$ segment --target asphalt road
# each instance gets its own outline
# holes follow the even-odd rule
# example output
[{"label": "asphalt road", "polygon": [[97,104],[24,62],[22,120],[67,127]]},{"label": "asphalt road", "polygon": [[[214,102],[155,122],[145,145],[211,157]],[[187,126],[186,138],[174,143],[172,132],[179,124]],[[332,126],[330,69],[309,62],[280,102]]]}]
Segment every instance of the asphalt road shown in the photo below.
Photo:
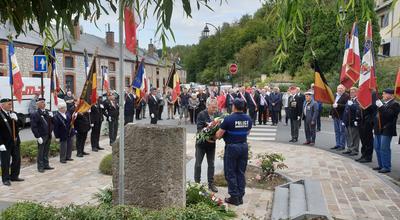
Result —
[{"label": "asphalt road", "polygon": [[[360,154],[352,157],[342,154],[342,151],[330,150],[331,147],[335,146],[335,138],[333,122],[329,120],[322,120],[321,125],[321,131],[317,133],[316,139],[316,143],[314,147],[320,148],[334,153],[340,154],[341,156],[348,157],[354,159],[359,158]],[[400,181],[400,145],[398,145],[398,137],[393,137],[391,146],[392,152],[392,172],[387,174],[391,177],[399,181]],[[278,125],[278,130],[276,140],[278,142],[287,143],[291,139],[290,130],[290,126],[285,126],[283,122]],[[303,122],[300,131],[299,136],[299,140],[297,145],[302,145],[305,141],[305,136]],[[372,168],[377,166],[375,151],[373,157],[373,162],[364,165],[368,166]],[[398,134],[400,134],[400,130],[398,126]],[[360,147],[361,149],[361,142]]]},{"label": "asphalt road", "polygon": [[[329,149],[335,145],[335,140],[333,122],[329,120],[322,120],[322,131],[317,133],[316,142],[315,147],[327,150],[338,154],[342,156],[348,157],[350,156],[344,155],[342,153],[335,150],[331,150]],[[398,145],[398,137],[394,137],[392,140],[392,173],[386,174],[400,182],[400,145]],[[289,143],[290,137],[290,126],[285,126],[284,123],[279,123],[278,128],[276,134],[276,142]],[[30,128],[25,128],[20,133],[21,141],[32,140],[34,139]],[[166,111],[164,111],[163,116],[163,120],[159,121],[158,124],[171,125],[178,125],[178,120],[166,120]],[[186,129],[188,133],[195,133],[197,128],[189,123],[187,124],[182,124]],[[298,145],[302,145],[305,140],[304,129],[303,131],[303,124],[300,130],[299,139]],[[366,166],[373,167],[377,166],[375,153],[374,152],[373,161],[374,162],[365,164]],[[137,123],[150,123],[148,112],[146,112],[147,118],[143,120],[135,121]],[[358,156],[350,157],[350,158],[354,159],[360,157]],[[400,125],[398,128],[398,134],[400,134]]]}]

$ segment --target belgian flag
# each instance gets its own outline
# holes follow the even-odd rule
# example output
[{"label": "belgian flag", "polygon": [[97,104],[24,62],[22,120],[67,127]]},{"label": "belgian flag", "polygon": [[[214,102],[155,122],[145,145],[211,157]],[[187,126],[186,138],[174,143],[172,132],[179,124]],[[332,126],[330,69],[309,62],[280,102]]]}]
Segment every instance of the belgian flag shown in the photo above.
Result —
[{"label": "belgian flag", "polygon": [[331,89],[328,85],[327,81],[324,75],[321,71],[317,62],[318,61],[314,61],[313,66],[315,73],[314,92],[314,100],[324,103],[329,104],[333,104],[334,102],[334,96]]},{"label": "belgian flag", "polygon": [[165,86],[171,88],[172,88],[172,102],[175,102],[180,94],[180,79],[178,74],[176,71],[176,66],[175,62],[174,62],[171,69],[169,74],[168,79]]},{"label": "belgian flag", "polygon": [[96,56],[94,56],[86,81],[83,88],[77,108],[76,107],[75,112],[82,113],[87,112],[97,101],[97,77],[96,60]]}]

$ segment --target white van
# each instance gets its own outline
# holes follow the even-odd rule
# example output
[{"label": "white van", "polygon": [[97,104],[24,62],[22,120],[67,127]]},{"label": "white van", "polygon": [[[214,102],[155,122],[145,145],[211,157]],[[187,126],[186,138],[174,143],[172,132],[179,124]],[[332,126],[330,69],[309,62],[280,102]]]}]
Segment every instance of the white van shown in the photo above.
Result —
[{"label": "white van", "polygon": [[[18,116],[22,119],[26,119],[25,122],[29,122],[29,114],[28,112],[29,104],[34,95],[35,92],[40,92],[41,84],[41,79],[32,77],[21,77],[24,84],[22,100],[20,104],[14,97],[14,111],[18,113]],[[57,106],[55,106],[53,97],[50,93],[50,79],[45,77],[43,81],[44,93],[44,97],[46,100],[46,108],[53,111],[57,111]],[[5,98],[10,98],[11,95],[11,91],[9,83],[9,76],[0,76],[0,99]],[[50,96],[52,104],[50,109]]]}]

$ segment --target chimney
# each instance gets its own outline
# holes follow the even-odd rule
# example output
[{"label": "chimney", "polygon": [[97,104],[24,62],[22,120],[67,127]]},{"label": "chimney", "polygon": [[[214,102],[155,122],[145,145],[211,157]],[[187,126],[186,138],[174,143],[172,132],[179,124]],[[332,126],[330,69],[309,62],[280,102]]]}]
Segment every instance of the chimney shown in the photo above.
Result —
[{"label": "chimney", "polygon": [[150,43],[148,45],[148,53],[149,55],[153,55],[154,54],[156,50],[152,42],[152,39],[150,39]]},{"label": "chimney", "polygon": [[73,30],[73,36],[75,40],[75,41],[79,41],[80,40],[81,30],[79,23],[80,22],[76,22],[74,25]]},{"label": "chimney", "polygon": [[110,24],[106,25],[108,26],[108,30],[106,32],[106,44],[111,47],[114,47],[114,32],[110,31]]}]

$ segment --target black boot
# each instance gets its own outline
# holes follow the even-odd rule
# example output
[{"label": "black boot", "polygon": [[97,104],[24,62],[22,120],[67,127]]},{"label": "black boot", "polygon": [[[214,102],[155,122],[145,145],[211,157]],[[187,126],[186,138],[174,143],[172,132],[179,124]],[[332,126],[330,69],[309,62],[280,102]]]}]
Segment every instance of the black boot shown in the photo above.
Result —
[{"label": "black boot", "polygon": [[225,198],[225,202],[229,204],[237,206],[240,205],[240,202],[238,197],[234,197],[232,196],[229,198]]},{"label": "black boot", "polygon": [[211,184],[210,183],[208,187],[209,189],[209,190],[215,193],[219,192],[218,191],[217,187],[212,183]]}]

